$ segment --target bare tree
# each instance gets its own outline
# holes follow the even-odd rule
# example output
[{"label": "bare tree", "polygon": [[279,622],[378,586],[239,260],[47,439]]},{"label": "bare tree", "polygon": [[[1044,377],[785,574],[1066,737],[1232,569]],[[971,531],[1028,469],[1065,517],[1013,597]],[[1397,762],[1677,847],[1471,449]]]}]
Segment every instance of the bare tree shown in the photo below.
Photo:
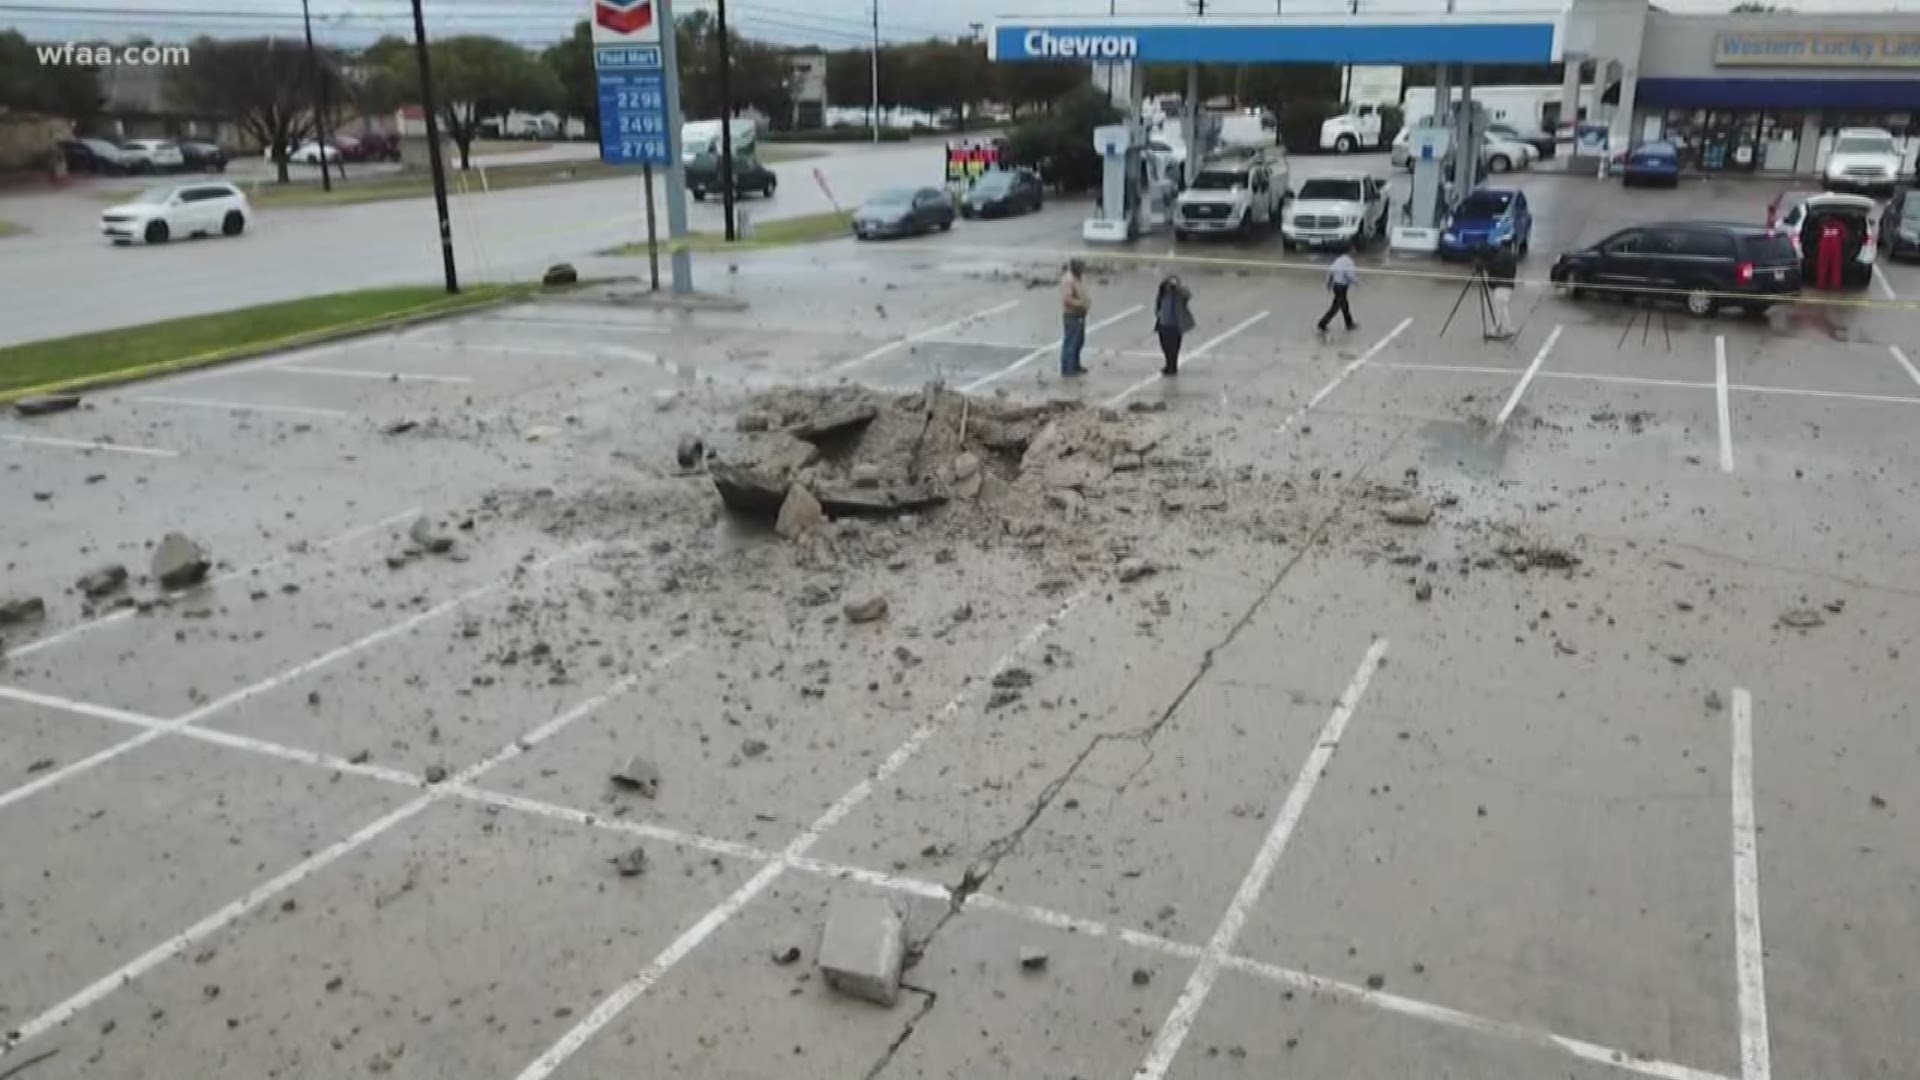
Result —
[{"label": "bare tree", "polygon": [[[269,38],[221,40],[202,37],[193,43],[193,64],[169,70],[168,93],[176,103],[200,113],[227,117],[264,145],[277,165],[279,182],[289,181],[287,158],[291,149],[310,137],[315,129],[312,108],[313,91],[302,42]],[[337,74],[330,65],[323,69],[323,77],[337,80]]]}]

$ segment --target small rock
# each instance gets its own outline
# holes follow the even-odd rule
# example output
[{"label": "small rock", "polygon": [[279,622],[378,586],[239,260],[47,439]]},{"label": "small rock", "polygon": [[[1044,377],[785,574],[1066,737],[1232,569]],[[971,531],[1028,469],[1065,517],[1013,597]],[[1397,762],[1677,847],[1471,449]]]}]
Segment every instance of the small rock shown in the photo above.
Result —
[{"label": "small rock", "polygon": [[349,764],[359,765],[369,763],[371,756],[371,752],[366,749],[361,749],[348,758]]},{"label": "small rock", "polygon": [[850,473],[851,479],[857,487],[873,488],[879,486],[882,474],[879,466],[870,462],[855,463]]},{"label": "small rock", "polygon": [[843,605],[843,612],[849,623],[860,624],[874,622],[885,618],[889,612],[889,604],[885,597],[876,596]]},{"label": "small rock", "polygon": [[401,419],[388,424],[383,430],[386,435],[393,436],[405,434],[414,430],[419,426],[418,421],[410,419]]},{"label": "small rock", "polygon": [[211,568],[211,559],[205,547],[181,533],[169,532],[162,540],[153,554],[150,567],[152,577],[163,587],[169,589],[183,589],[202,582]]},{"label": "small rock", "polygon": [[1423,580],[1416,585],[1414,594],[1417,601],[1426,602],[1431,600],[1433,593],[1433,587],[1431,582]]},{"label": "small rock", "polygon": [[970,452],[960,453],[954,460],[952,468],[954,479],[958,481],[964,481],[980,473],[981,462],[978,456]]},{"label": "small rock", "polygon": [[772,421],[765,413],[749,412],[741,415],[736,419],[735,430],[742,433],[749,433],[766,432],[770,430]]},{"label": "small rock", "polygon": [[610,860],[609,860],[621,877],[634,877],[644,873],[647,868],[647,857],[643,848],[637,846]]},{"label": "small rock", "polygon": [[789,966],[799,961],[802,956],[802,950],[796,946],[790,946],[783,950],[775,950],[772,954],[772,959],[775,964],[782,966]]},{"label": "small rock", "polygon": [[1132,983],[1136,986],[1144,986],[1149,985],[1152,979],[1152,972],[1145,968],[1136,968],[1132,973]]},{"label": "small rock", "polygon": [[435,765],[427,768],[424,774],[425,781],[430,784],[438,784],[444,782],[447,778],[447,770],[441,766]]},{"label": "small rock", "polygon": [[44,758],[36,760],[29,764],[26,770],[28,775],[36,774],[42,772],[52,769],[55,763],[53,759],[49,758]]},{"label": "small rock", "polygon": [[34,417],[69,411],[78,407],[82,398],[76,394],[50,394],[25,397],[14,402],[14,410],[17,415],[24,417]]},{"label": "small rock", "polygon": [[116,564],[103,567],[82,576],[76,583],[76,587],[82,594],[91,599],[97,599],[115,592],[123,587],[128,578],[128,572],[125,567]]},{"label": "small rock", "polygon": [[747,739],[741,744],[740,753],[747,758],[756,758],[766,753],[769,747],[765,741],[757,739]]},{"label": "small rock", "polygon": [[1724,704],[1722,697],[1718,691],[1709,691],[1705,698],[1705,705],[1708,711],[1717,713],[1723,710]]},{"label": "small rock", "polygon": [[455,540],[452,536],[438,530],[430,517],[423,515],[414,520],[408,531],[409,539],[422,550],[434,554],[445,554],[453,549]]},{"label": "small rock", "polygon": [[15,626],[44,619],[46,611],[44,601],[38,597],[19,596],[0,599],[0,626]]},{"label": "small rock", "polygon": [[1116,569],[1116,576],[1121,583],[1130,583],[1156,574],[1158,569],[1153,563],[1141,558],[1129,558],[1119,563]]},{"label": "small rock", "polygon": [[1870,806],[1875,809],[1886,809],[1888,804],[1884,798],[1878,795],[1870,795]]},{"label": "small rock", "polygon": [[775,525],[776,533],[789,540],[797,539],[825,525],[826,517],[821,504],[807,488],[797,483],[790,485],[781,506]]},{"label": "small rock", "polygon": [[1378,973],[1367,976],[1366,983],[1368,989],[1378,991],[1383,989],[1386,982],[1385,975]]},{"label": "small rock", "polygon": [[699,466],[705,460],[705,445],[702,439],[696,435],[688,434],[680,437],[676,447],[675,460],[681,470],[690,470]]},{"label": "small rock", "polygon": [[1406,526],[1418,526],[1428,524],[1433,515],[1433,505],[1425,499],[1412,498],[1382,508],[1381,513],[1384,520],[1391,524]]},{"label": "small rock", "polygon": [[1840,599],[1836,599],[1827,602],[1824,606],[1826,611],[1833,614],[1839,614],[1844,611],[1845,601]]},{"label": "small rock", "polygon": [[656,798],[661,775],[656,766],[646,758],[637,755],[629,758],[619,771],[615,772],[611,778],[615,785],[648,798]]},{"label": "small rock", "polygon": [[1032,673],[1026,669],[1017,667],[1009,667],[993,677],[992,686],[1001,689],[1024,689],[1030,687],[1034,680]]},{"label": "small rock", "polygon": [[1044,971],[1048,963],[1048,954],[1043,951],[1029,948],[1020,950],[1019,963],[1023,970],[1032,971]]},{"label": "small rock", "polygon": [[1803,607],[1788,610],[1779,616],[1779,623],[1790,628],[1803,629],[1817,628],[1824,625],[1825,619],[1819,610]]}]

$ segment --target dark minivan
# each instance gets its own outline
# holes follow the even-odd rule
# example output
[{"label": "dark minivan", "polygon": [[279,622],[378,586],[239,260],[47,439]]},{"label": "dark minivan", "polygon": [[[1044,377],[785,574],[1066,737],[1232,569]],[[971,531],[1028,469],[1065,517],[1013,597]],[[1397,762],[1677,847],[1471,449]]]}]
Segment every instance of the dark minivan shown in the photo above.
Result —
[{"label": "dark minivan", "polygon": [[1588,248],[1563,254],[1552,268],[1551,279],[1576,298],[1588,292],[1628,295],[1647,291],[1657,298],[1682,298],[1689,313],[1708,317],[1724,306],[1734,306],[1754,315],[1764,312],[1776,301],[1798,294],[1802,286],[1802,267],[1790,237],[1778,231],[1748,224],[1712,222],[1677,222],[1643,225],[1621,230]]}]

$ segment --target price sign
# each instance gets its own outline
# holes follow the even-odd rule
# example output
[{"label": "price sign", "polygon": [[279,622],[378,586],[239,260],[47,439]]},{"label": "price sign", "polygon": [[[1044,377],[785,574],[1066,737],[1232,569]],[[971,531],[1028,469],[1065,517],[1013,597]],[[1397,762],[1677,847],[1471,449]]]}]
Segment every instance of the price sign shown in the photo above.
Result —
[{"label": "price sign", "polygon": [[664,74],[659,48],[647,46],[602,46],[595,51],[601,126],[602,161],[611,164],[667,166],[672,162]]}]

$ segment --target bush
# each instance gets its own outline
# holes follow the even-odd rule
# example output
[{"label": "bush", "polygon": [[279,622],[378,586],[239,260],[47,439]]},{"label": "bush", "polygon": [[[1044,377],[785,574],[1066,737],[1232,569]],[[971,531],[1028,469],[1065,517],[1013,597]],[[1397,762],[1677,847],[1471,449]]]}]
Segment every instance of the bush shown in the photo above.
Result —
[{"label": "bush", "polygon": [[[760,133],[759,138],[767,143],[849,143],[870,142],[873,138],[872,130],[868,127],[843,126],[831,128],[804,130],[792,130]],[[913,134],[906,131],[883,127],[879,133],[881,143],[893,143],[909,141]]]},{"label": "bush", "polygon": [[1015,163],[1036,168],[1047,183],[1064,192],[1083,192],[1097,187],[1102,177],[1102,162],[1093,145],[1093,131],[1098,127],[1119,122],[1121,115],[1099,91],[1088,85],[1071,91],[1054,102],[1050,112],[1030,116],[1015,124],[1009,134],[1009,151]]},{"label": "bush", "polygon": [[1319,151],[1321,126],[1325,120],[1344,111],[1340,103],[1329,99],[1295,99],[1286,104],[1280,119],[1280,141],[1289,153],[1311,153]]}]

